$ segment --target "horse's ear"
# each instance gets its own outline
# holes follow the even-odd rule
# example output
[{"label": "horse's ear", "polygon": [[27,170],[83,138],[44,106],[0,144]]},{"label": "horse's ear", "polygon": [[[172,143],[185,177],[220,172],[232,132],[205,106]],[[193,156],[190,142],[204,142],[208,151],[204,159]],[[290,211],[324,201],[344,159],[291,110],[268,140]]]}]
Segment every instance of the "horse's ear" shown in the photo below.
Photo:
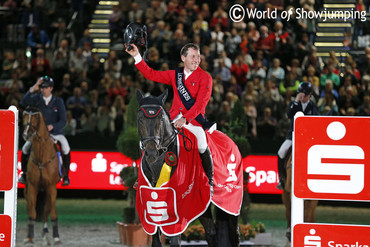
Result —
[{"label": "horse's ear", "polygon": [[136,90],[136,94],[137,100],[139,103],[140,105],[140,102],[144,97],[140,90]]},{"label": "horse's ear", "polygon": [[164,105],[168,96],[168,89],[164,89],[166,90],[157,98],[161,101],[162,105]]}]

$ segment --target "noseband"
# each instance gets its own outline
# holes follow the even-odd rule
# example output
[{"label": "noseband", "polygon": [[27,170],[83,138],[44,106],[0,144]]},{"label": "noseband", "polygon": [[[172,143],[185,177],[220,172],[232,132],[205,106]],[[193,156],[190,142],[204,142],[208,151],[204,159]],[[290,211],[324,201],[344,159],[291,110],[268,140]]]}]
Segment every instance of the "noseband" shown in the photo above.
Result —
[{"label": "noseband", "polygon": [[[167,152],[168,148],[175,138],[178,133],[177,129],[169,122],[169,118],[167,113],[162,106],[153,104],[153,105],[147,104],[149,105],[144,105],[140,106],[138,115],[142,111],[144,118],[150,120],[155,120],[160,121],[161,130],[160,131],[160,136],[155,134],[155,125],[151,126],[146,126],[153,123],[146,121],[144,125],[149,131],[149,136],[143,136],[142,132],[140,127],[138,128],[141,141],[141,149],[146,152],[146,144],[150,142],[154,142],[156,147],[157,151]],[[172,128],[173,132],[167,139],[164,139],[165,127],[169,127]],[[140,120],[142,119],[138,116],[138,126],[140,126]],[[167,120],[168,124],[165,124]],[[167,119],[165,118],[167,114]]]},{"label": "noseband", "polygon": [[[28,121],[24,126],[29,128],[29,131],[32,131],[32,133],[36,133],[37,136],[37,131],[39,130],[40,124],[40,116],[41,112],[31,112],[25,111],[24,113],[28,115],[29,115]],[[36,126],[31,123],[31,120],[33,115],[38,115],[37,121],[37,125]]]}]

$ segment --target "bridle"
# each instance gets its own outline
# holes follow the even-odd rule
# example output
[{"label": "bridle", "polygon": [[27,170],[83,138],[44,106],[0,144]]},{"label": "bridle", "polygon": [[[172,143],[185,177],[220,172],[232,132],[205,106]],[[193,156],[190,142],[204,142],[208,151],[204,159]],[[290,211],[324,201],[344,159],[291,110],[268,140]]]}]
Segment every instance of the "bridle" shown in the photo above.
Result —
[{"label": "bridle", "polygon": [[[24,132],[30,132],[32,133],[31,138],[33,135],[37,135],[41,140],[41,138],[38,133],[38,132],[40,125],[40,121],[41,117],[40,116],[41,112],[33,112],[26,111],[23,113],[29,115],[29,116],[28,120],[26,124],[24,124],[25,129]],[[31,122],[32,117],[33,115],[37,115],[37,125],[33,125]]]},{"label": "bridle", "polygon": [[[168,148],[172,144],[176,137],[179,132],[174,126],[174,125],[170,123],[168,114],[161,105],[149,104],[141,105],[138,112],[138,129],[140,137],[141,143],[140,147],[142,151],[146,152],[146,145],[150,142],[154,142],[157,151],[167,152]],[[161,127],[159,135],[156,133],[154,126],[152,127],[145,125],[149,131],[149,135],[145,136],[143,134],[140,127],[140,122],[142,119],[140,116],[140,112],[144,116],[146,120],[152,120],[161,121]],[[165,127],[168,127],[172,129],[172,134],[164,139]],[[150,121],[149,124],[150,124],[154,121]]]}]

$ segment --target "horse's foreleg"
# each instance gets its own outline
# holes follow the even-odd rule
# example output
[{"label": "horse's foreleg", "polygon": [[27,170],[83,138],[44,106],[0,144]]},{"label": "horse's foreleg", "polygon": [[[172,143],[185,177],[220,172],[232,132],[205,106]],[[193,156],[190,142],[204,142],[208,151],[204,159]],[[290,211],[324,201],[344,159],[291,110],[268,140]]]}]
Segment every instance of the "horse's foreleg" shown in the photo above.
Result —
[{"label": "horse's foreleg", "polygon": [[27,243],[31,243],[33,242],[34,234],[34,228],[36,217],[36,200],[38,192],[38,189],[31,185],[27,185],[27,192],[26,196],[27,204],[27,210],[29,218],[28,223],[28,228],[27,239],[25,239],[26,244]]},{"label": "horse's foreleg", "polygon": [[47,217],[46,220],[45,219],[43,228],[42,232],[43,244],[45,246],[49,246],[50,244],[50,242],[48,236],[48,228]]},{"label": "horse's foreleg", "polygon": [[318,200],[305,200],[304,203],[304,222],[308,222],[312,223],[315,222],[315,211],[318,204]]},{"label": "horse's foreleg", "polygon": [[181,235],[176,235],[178,236],[174,236],[170,238],[170,247],[180,247],[181,245]]},{"label": "horse's foreleg", "polygon": [[50,216],[53,227],[53,233],[54,245],[56,245],[61,244],[60,237],[59,239],[58,222],[56,208],[56,202],[57,190],[55,186],[49,186],[48,189],[48,193],[50,196]]},{"label": "horse's foreleg", "polygon": [[161,238],[160,240],[161,235],[160,230],[159,232],[159,228],[156,233],[153,235],[152,236],[152,247],[162,247]]},{"label": "horse's foreleg", "polygon": [[226,247],[238,247],[240,246],[239,239],[239,233],[238,216],[233,216],[227,213],[216,207],[215,210],[216,214],[217,236],[219,246]]},{"label": "horse's foreleg", "polygon": [[210,205],[203,215],[199,217],[199,219],[205,230],[206,237],[206,241],[207,241],[209,247],[217,247],[217,233],[215,224],[213,220],[211,209],[211,205]]},{"label": "horse's foreleg", "polygon": [[43,214],[44,224],[42,232],[43,243],[45,246],[49,246],[50,245],[49,236],[48,238],[49,233],[48,228],[48,219],[51,208],[51,200],[50,195],[49,193],[45,193],[45,201],[44,210]]},{"label": "horse's foreleg", "polygon": [[[229,236],[230,242],[232,247],[238,247],[240,246],[239,235],[239,218],[240,217],[228,214],[227,213],[228,220]],[[225,213],[224,211],[223,213]]]}]

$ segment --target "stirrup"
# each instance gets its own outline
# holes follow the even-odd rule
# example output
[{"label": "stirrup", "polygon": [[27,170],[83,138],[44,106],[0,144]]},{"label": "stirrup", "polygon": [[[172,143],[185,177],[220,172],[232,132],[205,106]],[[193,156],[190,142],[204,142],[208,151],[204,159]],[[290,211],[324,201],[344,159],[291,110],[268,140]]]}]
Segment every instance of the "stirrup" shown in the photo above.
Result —
[{"label": "stirrup", "polygon": [[64,176],[66,177],[63,177],[63,181],[62,186],[66,186],[70,185],[70,180],[68,176]]},{"label": "stirrup", "polygon": [[24,173],[22,173],[20,178],[19,178],[18,182],[22,184],[26,184],[26,178]]}]

